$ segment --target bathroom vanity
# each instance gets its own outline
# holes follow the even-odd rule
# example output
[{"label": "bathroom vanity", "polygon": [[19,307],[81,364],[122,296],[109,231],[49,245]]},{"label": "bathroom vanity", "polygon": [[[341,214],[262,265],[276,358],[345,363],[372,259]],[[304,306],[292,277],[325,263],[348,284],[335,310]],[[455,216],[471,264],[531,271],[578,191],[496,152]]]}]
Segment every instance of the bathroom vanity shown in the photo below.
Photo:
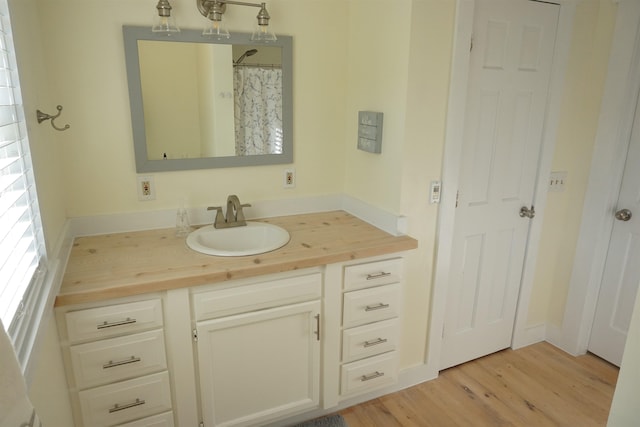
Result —
[{"label": "bathroom vanity", "polygon": [[289,231],[291,238],[287,245],[273,252],[243,257],[213,257],[194,252],[170,229],[76,238],[56,305],[56,315],[75,420],[78,427],[122,426],[133,427],[168,426],[195,427],[285,424],[288,418],[316,410],[329,410],[347,399],[392,385],[397,379],[403,279],[403,252],[416,248],[418,242],[407,236],[392,236],[344,212],[339,211],[264,219]]}]

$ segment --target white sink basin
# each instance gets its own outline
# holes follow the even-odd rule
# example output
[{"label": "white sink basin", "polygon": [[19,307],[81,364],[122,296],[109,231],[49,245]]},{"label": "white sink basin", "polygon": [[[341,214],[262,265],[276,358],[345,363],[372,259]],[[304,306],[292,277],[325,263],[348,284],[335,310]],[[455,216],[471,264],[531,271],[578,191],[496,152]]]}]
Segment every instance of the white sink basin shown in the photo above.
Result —
[{"label": "white sink basin", "polygon": [[199,228],[188,235],[186,242],[189,248],[204,254],[218,256],[243,256],[259,254],[275,250],[287,244],[290,238],[289,233],[283,228],[267,223],[248,221],[246,226],[217,229],[210,225]]}]

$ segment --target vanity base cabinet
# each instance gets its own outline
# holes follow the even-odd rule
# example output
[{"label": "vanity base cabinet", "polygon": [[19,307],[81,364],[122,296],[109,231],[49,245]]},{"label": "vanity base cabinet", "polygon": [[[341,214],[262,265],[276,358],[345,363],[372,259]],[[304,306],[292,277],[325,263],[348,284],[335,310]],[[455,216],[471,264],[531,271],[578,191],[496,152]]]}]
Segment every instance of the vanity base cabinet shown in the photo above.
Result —
[{"label": "vanity base cabinet", "polygon": [[306,302],[231,316],[197,323],[198,342],[197,347],[200,387],[204,426],[225,426],[258,425],[262,422],[316,408],[319,404],[320,352],[319,318],[321,305],[319,301]]},{"label": "vanity base cabinet", "polygon": [[174,425],[170,375],[167,361],[162,298],[158,295],[153,299],[109,301],[99,304],[89,304],[80,306],[62,307],[57,310],[57,318],[75,422],[77,427],[110,427],[115,426],[138,427],[170,427]]},{"label": "vanity base cabinet", "polygon": [[398,371],[398,347],[400,331],[399,316],[401,312],[403,258],[393,258],[348,265],[344,268],[342,303],[342,345],[340,375],[340,397],[345,398],[365,393],[397,383]]},{"label": "vanity base cabinet", "polygon": [[162,427],[189,426],[221,427],[279,425],[287,420],[331,410],[341,403],[372,395],[373,390],[383,392],[397,383],[403,290],[403,257],[396,255],[375,257],[260,277],[243,279],[89,304],[57,308],[57,320],[77,427]]}]

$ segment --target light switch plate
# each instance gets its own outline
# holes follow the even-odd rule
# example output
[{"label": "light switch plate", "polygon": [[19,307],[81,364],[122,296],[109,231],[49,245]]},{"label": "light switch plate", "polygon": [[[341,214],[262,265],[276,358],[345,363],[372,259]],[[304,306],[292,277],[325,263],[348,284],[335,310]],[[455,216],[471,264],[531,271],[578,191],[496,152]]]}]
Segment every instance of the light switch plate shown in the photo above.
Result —
[{"label": "light switch plate", "polygon": [[441,182],[439,181],[432,181],[431,183],[430,192],[429,203],[431,204],[435,204],[440,202],[441,192]]},{"label": "light switch plate", "polygon": [[549,192],[561,192],[565,191],[565,186],[567,178],[568,172],[566,171],[552,171],[550,175],[549,184]]}]

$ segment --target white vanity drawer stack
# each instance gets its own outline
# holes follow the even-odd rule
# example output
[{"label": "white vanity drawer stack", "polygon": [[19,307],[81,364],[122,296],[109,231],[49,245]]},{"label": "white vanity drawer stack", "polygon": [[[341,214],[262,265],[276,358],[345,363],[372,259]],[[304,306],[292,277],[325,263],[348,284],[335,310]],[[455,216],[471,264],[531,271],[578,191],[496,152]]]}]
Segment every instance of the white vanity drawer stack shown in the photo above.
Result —
[{"label": "white vanity drawer stack", "polygon": [[399,318],[402,291],[401,287],[403,260],[398,258],[347,266],[344,271],[344,285],[342,319],[342,355],[340,392],[343,397],[370,391],[374,389],[392,384],[397,381],[397,351],[399,339]]},{"label": "white vanity drawer stack", "polygon": [[69,342],[68,353],[71,367],[73,388],[77,394],[77,405],[81,413],[82,425],[88,427],[126,426],[131,427],[174,427],[169,377],[167,365],[163,325],[162,303],[160,299],[142,301],[84,309],[64,313],[64,321]]}]

